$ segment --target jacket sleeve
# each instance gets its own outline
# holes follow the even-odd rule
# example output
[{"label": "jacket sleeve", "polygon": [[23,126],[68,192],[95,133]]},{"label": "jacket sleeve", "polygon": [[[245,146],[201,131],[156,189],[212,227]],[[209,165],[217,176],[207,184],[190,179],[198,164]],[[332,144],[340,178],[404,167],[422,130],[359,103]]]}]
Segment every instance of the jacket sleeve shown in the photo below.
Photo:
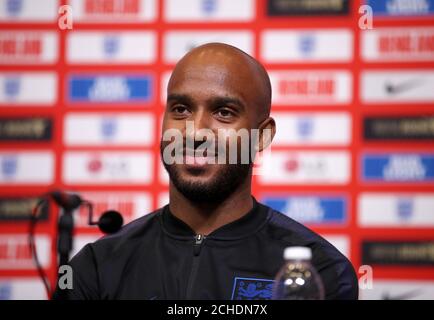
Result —
[{"label": "jacket sleeve", "polygon": [[73,286],[72,289],[60,289],[57,283],[56,289],[52,297],[53,300],[93,300],[100,299],[97,267],[95,257],[91,245],[87,244],[80,252],[75,255],[69,263],[72,269],[72,282]]},{"label": "jacket sleeve", "polygon": [[326,294],[326,300],[357,300],[359,294],[358,281],[357,276],[353,267],[351,263],[346,259],[345,260],[341,260],[337,263],[331,264],[324,269],[321,276],[325,276],[325,279],[323,278]]},{"label": "jacket sleeve", "polygon": [[358,280],[355,272],[351,264],[349,262],[345,267],[342,276],[343,281],[341,281],[337,291],[335,299],[344,300],[358,300],[359,293]]},{"label": "jacket sleeve", "polygon": [[326,300],[357,300],[359,295],[358,280],[357,275],[350,261],[332,245],[324,239],[321,239],[312,246],[313,252],[313,263],[320,275],[324,286]]}]

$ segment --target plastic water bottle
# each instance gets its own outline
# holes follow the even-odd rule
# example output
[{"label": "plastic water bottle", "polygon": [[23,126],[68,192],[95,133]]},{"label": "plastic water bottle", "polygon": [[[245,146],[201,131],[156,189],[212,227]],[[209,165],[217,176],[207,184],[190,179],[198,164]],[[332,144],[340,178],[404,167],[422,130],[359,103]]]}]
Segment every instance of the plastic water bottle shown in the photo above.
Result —
[{"label": "plastic water bottle", "polygon": [[312,253],[311,249],[307,247],[289,247],[284,250],[284,255],[285,263],[276,276],[273,289],[272,299],[279,300],[324,300],[324,287],[320,276],[311,263]]}]

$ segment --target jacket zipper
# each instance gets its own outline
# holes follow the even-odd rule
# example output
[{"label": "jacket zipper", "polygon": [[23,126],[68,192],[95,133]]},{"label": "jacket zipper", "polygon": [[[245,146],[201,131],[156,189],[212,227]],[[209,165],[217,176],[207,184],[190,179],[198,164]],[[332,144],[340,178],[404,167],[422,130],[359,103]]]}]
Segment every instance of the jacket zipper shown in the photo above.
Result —
[{"label": "jacket zipper", "polygon": [[200,234],[195,235],[195,239],[193,247],[193,260],[191,270],[187,284],[187,288],[186,299],[191,299],[194,281],[196,277],[198,269],[200,257],[200,254],[203,242],[205,238],[206,237]]}]

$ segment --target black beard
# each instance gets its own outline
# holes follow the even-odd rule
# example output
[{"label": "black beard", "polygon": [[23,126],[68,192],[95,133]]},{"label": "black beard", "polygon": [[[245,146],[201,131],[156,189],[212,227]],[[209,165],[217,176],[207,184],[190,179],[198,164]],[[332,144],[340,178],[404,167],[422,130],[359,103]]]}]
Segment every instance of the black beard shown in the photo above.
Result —
[{"label": "black beard", "polygon": [[182,178],[176,164],[170,165],[166,164],[163,159],[163,141],[160,146],[160,152],[162,161],[165,168],[169,175],[171,181],[179,192],[185,197],[191,201],[197,203],[218,203],[228,198],[245,180],[248,176],[252,167],[253,163],[245,164],[231,164],[221,165],[221,170],[217,173],[215,178],[210,181],[205,183],[201,182],[187,181]]}]

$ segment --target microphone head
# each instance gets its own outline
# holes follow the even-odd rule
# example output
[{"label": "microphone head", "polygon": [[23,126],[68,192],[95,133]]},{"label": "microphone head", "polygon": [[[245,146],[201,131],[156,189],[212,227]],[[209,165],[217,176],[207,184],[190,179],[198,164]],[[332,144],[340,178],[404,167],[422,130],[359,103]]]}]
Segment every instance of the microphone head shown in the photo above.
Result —
[{"label": "microphone head", "polygon": [[103,232],[107,234],[115,233],[116,232],[120,230],[123,224],[123,219],[122,215],[118,212],[114,210],[109,210],[105,212],[104,212],[99,219],[98,224],[99,229]]},{"label": "microphone head", "polygon": [[51,195],[53,199],[57,204],[59,206],[66,210],[74,210],[78,208],[82,203],[83,202],[81,198],[81,197],[76,194],[70,194],[59,191],[52,191]]}]

